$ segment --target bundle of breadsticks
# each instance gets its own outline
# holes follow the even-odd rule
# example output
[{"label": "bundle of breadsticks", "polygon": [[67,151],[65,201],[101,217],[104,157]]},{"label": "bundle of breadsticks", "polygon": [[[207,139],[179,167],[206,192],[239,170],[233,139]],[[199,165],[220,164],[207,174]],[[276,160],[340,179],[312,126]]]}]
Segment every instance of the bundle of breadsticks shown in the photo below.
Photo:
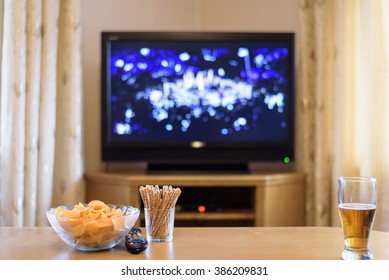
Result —
[{"label": "bundle of breadsticks", "polygon": [[150,228],[149,226],[150,231],[149,235],[157,239],[163,239],[167,237],[169,233],[170,211],[171,209],[175,208],[176,203],[181,193],[181,188],[174,188],[171,186],[164,186],[160,187],[157,185],[146,185],[144,186],[140,186],[139,190],[141,197],[143,201],[144,207],[148,209],[150,216]]}]

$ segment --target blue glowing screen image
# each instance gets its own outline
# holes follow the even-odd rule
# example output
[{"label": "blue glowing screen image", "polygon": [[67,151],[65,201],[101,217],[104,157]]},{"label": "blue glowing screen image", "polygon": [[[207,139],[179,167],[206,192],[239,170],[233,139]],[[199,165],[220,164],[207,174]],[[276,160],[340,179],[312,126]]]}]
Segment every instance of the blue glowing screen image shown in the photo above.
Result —
[{"label": "blue glowing screen image", "polygon": [[110,100],[110,137],[116,141],[137,141],[148,142],[163,141],[246,142],[264,141],[275,142],[289,142],[290,109],[289,105],[291,90],[290,72],[291,68],[290,50],[281,42],[266,43],[252,42],[153,42],[132,42],[112,41],[107,51],[107,77],[109,81],[107,85]]}]

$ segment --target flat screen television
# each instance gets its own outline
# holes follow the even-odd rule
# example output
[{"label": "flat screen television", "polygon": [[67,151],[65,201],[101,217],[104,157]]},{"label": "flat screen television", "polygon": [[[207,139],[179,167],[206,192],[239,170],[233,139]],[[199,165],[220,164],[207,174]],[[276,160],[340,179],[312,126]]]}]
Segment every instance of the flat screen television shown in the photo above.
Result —
[{"label": "flat screen television", "polygon": [[152,168],[200,168],[205,169],[244,168],[251,162],[275,161],[284,162],[294,161],[294,33],[212,32],[102,32],[101,37],[102,62],[101,75],[102,86],[101,131],[102,162],[145,162]]}]

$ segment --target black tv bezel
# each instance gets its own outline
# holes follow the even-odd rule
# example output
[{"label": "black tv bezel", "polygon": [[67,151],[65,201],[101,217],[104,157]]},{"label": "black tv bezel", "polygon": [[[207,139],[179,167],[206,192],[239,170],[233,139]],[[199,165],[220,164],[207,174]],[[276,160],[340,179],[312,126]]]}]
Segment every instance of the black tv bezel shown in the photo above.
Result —
[{"label": "black tv bezel", "polygon": [[[102,31],[101,36],[101,157],[103,162],[145,162],[149,164],[197,164],[201,165],[234,164],[247,164],[251,162],[284,162],[286,159],[292,163],[294,156],[295,99],[295,66],[294,62],[295,50],[295,34],[290,32],[138,32]],[[214,143],[205,143],[205,147],[193,148],[191,142],[185,143],[178,143],[174,142],[166,143],[151,142],[145,143],[110,143],[110,117],[109,113],[110,107],[109,95],[107,91],[107,44],[111,41],[119,41],[117,40],[136,41],[230,41],[269,41],[286,43],[291,54],[289,58],[291,67],[289,71],[290,88],[288,108],[289,114],[289,141],[282,143],[224,143],[220,142]]]}]

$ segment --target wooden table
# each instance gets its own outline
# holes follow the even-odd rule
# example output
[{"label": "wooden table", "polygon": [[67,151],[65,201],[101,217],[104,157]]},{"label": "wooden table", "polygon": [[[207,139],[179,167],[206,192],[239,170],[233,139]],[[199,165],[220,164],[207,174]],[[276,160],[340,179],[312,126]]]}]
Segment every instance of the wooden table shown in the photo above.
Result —
[{"label": "wooden table", "polygon": [[[24,228],[0,227],[0,260],[49,260],[53,259],[112,260],[196,260],[309,260],[339,260],[343,248],[342,229],[333,227],[267,227],[221,228],[217,227],[207,228],[175,228],[173,241],[164,243],[151,243],[146,251],[138,255],[134,255],[127,252],[123,243],[118,244],[115,248],[109,250],[97,252],[82,252],[69,247],[59,238],[51,227],[35,227]],[[371,236],[371,249],[375,259],[384,259],[389,260],[389,233],[374,231]]]}]

